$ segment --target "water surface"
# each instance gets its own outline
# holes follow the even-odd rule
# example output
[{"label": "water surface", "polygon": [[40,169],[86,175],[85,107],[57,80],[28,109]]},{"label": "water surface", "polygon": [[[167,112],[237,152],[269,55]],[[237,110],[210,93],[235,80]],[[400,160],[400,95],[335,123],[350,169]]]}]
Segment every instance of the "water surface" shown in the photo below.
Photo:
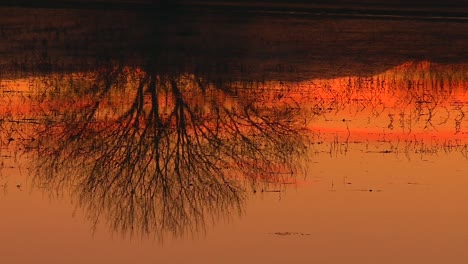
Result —
[{"label": "water surface", "polygon": [[311,263],[463,263],[467,260],[466,249],[468,210],[464,207],[468,156],[466,112],[468,100],[468,73],[466,23],[442,20],[339,18],[319,15],[308,17],[260,15],[251,16],[198,15],[190,14],[155,18],[139,12],[3,8],[1,21],[0,126],[1,155],[0,230],[2,234],[0,252],[6,263],[188,263]]}]

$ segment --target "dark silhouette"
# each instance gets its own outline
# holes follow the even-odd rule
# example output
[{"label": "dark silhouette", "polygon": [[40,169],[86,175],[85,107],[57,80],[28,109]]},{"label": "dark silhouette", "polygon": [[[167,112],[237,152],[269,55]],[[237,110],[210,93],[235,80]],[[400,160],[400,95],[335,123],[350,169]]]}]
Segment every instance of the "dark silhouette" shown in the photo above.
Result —
[{"label": "dark silhouette", "polygon": [[90,218],[97,222],[104,216],[113,230],[144,235],[154,235],[160,239],[166,233],[176,236],[202,230],[207,220],[228,216],[232,212],[241,212],[246,191],[281,182],[291,177],[294,172],[296,156],[305,152],[304,140],[301,134],[303,123],[297,122],[301,110],[291,101],[283,100],[271,105],[270,97],[276,94],[234,83],[216,86],[192,75],[160,75],[152,66],[143,71],[133,71],[127,68],[117,67],[104,69],[91,85],[78,81],[77,85],[45,92],[45,110],[43,124],[37,126],[37,137],[27,148],[36,159],[35,183],[48,188],[71,188]]}]

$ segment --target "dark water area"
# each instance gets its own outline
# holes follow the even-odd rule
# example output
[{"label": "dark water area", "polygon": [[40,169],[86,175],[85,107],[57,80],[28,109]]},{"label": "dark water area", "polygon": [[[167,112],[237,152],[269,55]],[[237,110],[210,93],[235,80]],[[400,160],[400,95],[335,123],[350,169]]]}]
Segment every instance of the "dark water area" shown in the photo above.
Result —
[{"label": "dark water area", "polygon": [[440,18],[340,16],[319,14],[289,14],[221,12],[174,12],[168,13],[118,9],[16,8],[0,8],[0,234],[0,253],[8,263],[205,263],[367,263],[464,263],[468,257],[465,253],[468,212],[463,203],[466,199],[468,147],[468,50],[468,24],[462,19]]}]

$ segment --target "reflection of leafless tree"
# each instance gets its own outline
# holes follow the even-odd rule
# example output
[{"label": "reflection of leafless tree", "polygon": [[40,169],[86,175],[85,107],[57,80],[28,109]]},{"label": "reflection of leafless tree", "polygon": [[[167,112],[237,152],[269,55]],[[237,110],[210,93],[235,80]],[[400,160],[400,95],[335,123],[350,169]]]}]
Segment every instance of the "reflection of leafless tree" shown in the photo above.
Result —
[{"label": "reflection of leafless tree", "polygon": [[38,184],[59,187],[73,186],[81,204],[93,220],[98,221],[104,213],[112,227],[125,233],[155,234],[159,237],[167,231],[176,236],[202,229],[209,216],[223,216],[234,210],[241,211],[245,188],[242,182],[249,182],[255,186],[260,182],[280,182],[284,176],[292,173],[294,155],[304,151],[304,145],[300,135],[300,125],[295,121],[299,110],[285,101],[267,105],[259,91],[238,89],[235,84],[216,87],[194,76],[170,77],[158,75],[150,70],[130,76],[122,69],[115,69],[104,73],[85,92],[76,87],[58,97],[62,105],[57,106],[41,128],[31,150],[37,151],[36,180]]}]

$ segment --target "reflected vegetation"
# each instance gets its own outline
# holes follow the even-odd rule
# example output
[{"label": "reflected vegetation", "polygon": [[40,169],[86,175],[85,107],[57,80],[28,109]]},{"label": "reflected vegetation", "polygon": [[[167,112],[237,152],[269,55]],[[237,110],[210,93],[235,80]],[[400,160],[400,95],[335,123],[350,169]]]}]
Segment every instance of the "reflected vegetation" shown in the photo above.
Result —
[{"label": "reflected vegetation", "polygon": [[401,154],[410,159],[410,156],[431,155],[447,152],[455,152],[467,157],[467,147],[468,125],[465,119],[468,108],[468,69],[466,64],[445,65],[424,61],[426,62],[408,62],[382,73],[372,76],[345,77],[327,80],[319,79],[301,83],[298,89],[303,90],[309,89],[313,91],[304,101],[302,105],[308,109],[311,118],[310,127],[313,139],[313,147],[316,153],[326,152],[332,155],[345,155],[351,148],[368,153]]},{"label": "reflected vegetation", "polygon": [[[362,27],[368,20],[293,20],[294,27],[282,25],[281,20],[272,20],[279,30],[270,32],[271,20],[251,18],[237,22],[240,29],[232,32],[213,25],[217,22],[226,24],[226,18],[163,18],[172,21],[156,21],[133,14],[120,14],[130,21],[128,25],[110,24],[114,14],[68,12],[58,14],[47,10],[55,16],[52,20],[23,15],[31,28],[23,27],[24,31],[14,31],[15,22],[4,23],[0,29],[7,43],[0,48],[9,57],[0,63],[0,67],[8,69],[1,77],[0,136],[1,151],[11,159],[20,156],[31,161],[28,167],[34,186],[50,193],[69,193],[96,228],[103,221],[114,231],[126,235],[147,236],[162,239],[167,235],[176,237],[203,232],[208,224],[242,213],[248,195],[282,188],[306,173],[303,165],[316,155],[326,154],[335,157],[355,150],[363,153],[394,154],[409,159],[420,156],[456,153],[468,158],[468,127],[465,114],[468,110],[468,67],[460,50],[466,43],[459,40],[447,53],[439,52],[450,38],[436,38],[432,31],[417,31],[426,25],[418,20],[412,29],[420,35],[403,39],[389,37],[389,28],[395,28],[407,34],[406,23],[399,21],[380,23],[373,21],[372,27]],[[375,58],[388,51],[395,39],[400,39],[403,47],[380,60]],[[436,41],[433,50],[420,49],[430,40]],[[53,28],[53,21],[61,21],[63,28]],[[457,61],[453,64],[422,60],[427,58],[437,61]],[[83,23],[80,13],[86,13],[90,20]],[[370,64],[363,57],[374,59]],[[45,23],[38,26],[36,19]],[[168,23],[167,27],[154,24]]]},{"label": "reflected vegetation", "polygon": [[318,79],[301,82],[236,82],[214,83],[189,73],[175,75],[159,74],[153,67],[137,68],[114,66],[88,73],[54,74],[4,82],[4,101],[2,129],[2,145],[14,146],[33,161],[30,168],[35,186],[52,193],[70,191],[95,227],[103,220],[115,231],[124,234],[156,237],[192,235],[205,230],[207,224],[241,213],[248,194],[277,189],[304,173],[300,167],[310,156],[324,154],[334,157],[353,151],[399,155],[408,159],[433,155],[456,153],[467,157],[467,125],[464,119],[468,101],[466,65],[441,65],[425,61],[404,64],[372,77],[347,77],[332,79]]},{"label": "reflected vegetation", "polygon": [[299,175],[306,175],[301,166],[310,156],[325,154],[335,157],[353,151],[386,155],[400,155],[406,159],[453,153],[467,157],[467,125],[465,119],[468,101],[466,65],[443,65],[427,62],[411,62],[371,77],[362,76],[311,80],[300,82],[238,82],[213,83],[188,72],[176,75],[160,74],[150,65],[146,68],[133,68],[116,65],[89,73],[55,74],[3,81],[1,137],[3,149],[15,148],[16,152],[32,160],[30,168],[34,185],[50,193],[70,192],[95,226],[105,221],[114,231],[127,235],[151,236],[160,239],[167,235],[178,236],[203,232],[208,224],[242,213],[248,194],[280,189]]},{"label": "reflected vegetation", "polygon": [[[291,179],[297,166],[294,161],[305,152],[304,117],[300,118],[299,108],[285,91],[272,92],[244,83],[229,83],[220,87],[189,74],[172,77],[159,75],[156,71],[115,67],[90,74],[45,77],[33,93],[32,102],[38,104],[34,112],[35,122],[29,128],[33,138],[24,147],[34,160],[32,171],[36,185],[45,188],[70,188],[92,221],[106,220],[113,229],[125,233],[136,233],[140,235],[154,235],[161,239],[164,232],[176,236],[202,230],[207,220],[228,216],[233,212],[241,213],[246,191],[258,192],[269,186]],[[280,93],[283,98],[273,104],[270,97],[278,97]]]},{"label": "reflected vegetation", "polygon": [[[8,19],[4,19],[0,29],[6,40],[0,49],[9,55],[0,65],[7,72],[2,76],[3,98],[1,131],[2,145],[31,160],[29,169],[34,186],[53,194],[70,192],[75,201],[96,228],[103,221],[114,231],[126,235],[150,236],[161,240],[166,235],[177,237],[204,231],[207,224],[242,213],[247,194],[283,188],[281,183],[294,181],[300,167],[295,162],[304,156],[306,148],[305,122],[299,107],[286,90],[268,91],[258,81],[242,82],[213,73],[211,66],[195,68],[186,65],[191,56],[185,54],[185,37],[192,36],[195,30],[179,28],[178,17],[153,18],[139,12],[78,10],[12,10],[1,10]],[[18,23],[28,25],[15,30]],[[277,103],[272,103],[271,98],[281,98]]]}]

